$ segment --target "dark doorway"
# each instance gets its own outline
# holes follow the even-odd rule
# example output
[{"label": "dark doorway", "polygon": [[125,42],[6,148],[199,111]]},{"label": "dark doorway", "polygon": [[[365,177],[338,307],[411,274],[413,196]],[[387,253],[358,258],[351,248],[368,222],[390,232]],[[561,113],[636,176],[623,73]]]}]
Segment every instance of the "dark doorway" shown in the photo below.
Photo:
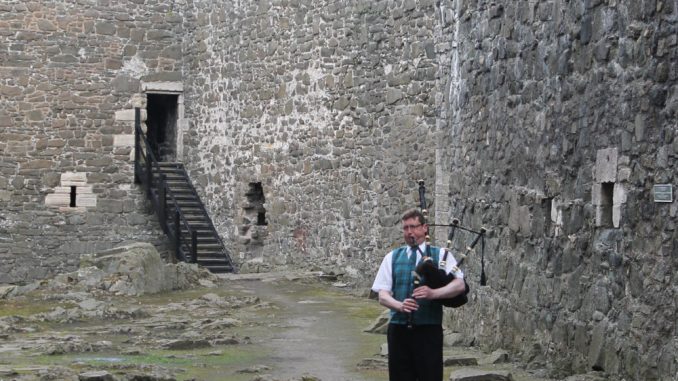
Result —
[{"label": "dark doorway", "polygon": [[174,94],[149,94],[147,96],[147,118],[146,122],[147,128],[147,136],[152,149],[153,153],[158,161],[176,161],[176,155],[177,124],[178,112],[178,95]]},{"label": "dark doorway", "polygon": [[256,221],[256,226],[264,226],[268,224],[266,220],[266,211],[264,207],[265,198],[261,182],[249,183],[249,189],[246,194],[248,201],[248,206],[245,207],[246,214],[251,221]]}]

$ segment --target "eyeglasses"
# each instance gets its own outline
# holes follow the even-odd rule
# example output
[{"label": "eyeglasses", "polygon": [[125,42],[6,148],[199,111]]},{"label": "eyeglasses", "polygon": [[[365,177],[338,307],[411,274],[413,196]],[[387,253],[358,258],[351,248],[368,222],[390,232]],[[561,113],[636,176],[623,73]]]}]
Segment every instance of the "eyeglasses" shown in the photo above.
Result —
[{"label": "eyeglasses", "polygon": [[402,227],[404,232],[410,231],[408,230],[413,230],[421,226],[422,226],[422,224],[419,224],[415,225],[405,225]]}]

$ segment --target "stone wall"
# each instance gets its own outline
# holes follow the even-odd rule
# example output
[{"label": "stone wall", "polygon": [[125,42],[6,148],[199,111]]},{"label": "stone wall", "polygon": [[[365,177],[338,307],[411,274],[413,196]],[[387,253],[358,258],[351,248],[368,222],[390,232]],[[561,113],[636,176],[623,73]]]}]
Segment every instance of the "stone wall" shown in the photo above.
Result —
[{"label": "stone wall", "polygon": [[[186,111],[189,124],[186,142],[186,162],[199,186],[221,233],[235,243],[235,254],[242,263],[256,257],[280,264],[305,264],[344,273],[367,285],[386,250],[400,243],[399,218],[404,208],[417,206],[417,179],[426,179],[432,190],[435,167],[435,131],[437,108],[441,105],[436,77],[439,70],[435,55],[434,28],[436,13],[433,1],[407,2],[379,1],[250,1],[194,1],[185,14],[187,23],[196,27],[186,32],[185,59],[187,71],[195,74],[186,80]],[[252,207],[247,195],[252,184],[260,184],[263,190],[266,225],[255,222],[248,211]]]},{"label": "stone wall", "polygon": [[[182,30],[181,18],[166,5],[146,6],[144,2],[90,1],[9,1],[0,3],[0,191],[0,282],[23,282],[77,267],[79,254],[99,251],[127,241],[140,240],[154,242],[162,246],[164,240],[153,215],[149,213],[142,194],[133,183],[132,161],[133,135],[133,101],[141,80],[180,80],[181,62],[180,43],[176,42]],[[138,97],[137,104],[143,103],[143,98]]]},{"label": "stone wall", "polygon": [[475,1],[463,2],[441,1],[439,8],[444,17],[444,52],[451,65],[445,74],[449,88],[437,170],[438,193],[451,195],[435,199],[437,214],[458,217],[466,227],[489,227],[486,252],[488,286],[479,286],[480,260],[478,253],[468,259],[467,273],[474,289],[472,301],[449,320],[453,327],[486,349],[502,347],[517,349],[522,359],[537,364],[548,363],[558,375],[595,369],[635,380],[671,380],[678,376],[677,295],[678,233],[676,229],[678,202],[654,202],[653,185],[678,183],[677,92],[677,46],[678,3],[654,1]]},{"label": "stone wall", "polygon": [[[302,265],[344,273],[357,285],[368,286],[384,253],[400,242],[399,216],[405,208],[417,206],[417,179],[427,181],[433,222],[444,223],[458,217],[464,227],[488,227],[485,258],[488,286],[479,286],[479,253],[470,254],[465,269],[473,291],[470,304],[451,313],[447,324],[484,349],[507,348],[532,365],[549,365],[556,376],[596,369],[634,380],[668,380],[676,376],[676,318],[677,202],[654,203],[653,185],[676,183],[677,34],[678,6],[675,1],[557,1],[347,0],[177,1],[166,4],[149,0],[6,2],[0,5],[0,208],[0,282],[20,282],[74,267],[78,255],[133,240],[164,241],[132,177],[131,142],[133,106],[143,106],[147,89],[179,93],[176,157],[184,161],[224,240],[230,243],[238,263],[258,258],[278,266]],[[453,246],[462,248],[473,237],[459,232]],[[441,242],[447,233],[444,228],[433,231]],[[80,202],[70,207],[73,186]]]}]

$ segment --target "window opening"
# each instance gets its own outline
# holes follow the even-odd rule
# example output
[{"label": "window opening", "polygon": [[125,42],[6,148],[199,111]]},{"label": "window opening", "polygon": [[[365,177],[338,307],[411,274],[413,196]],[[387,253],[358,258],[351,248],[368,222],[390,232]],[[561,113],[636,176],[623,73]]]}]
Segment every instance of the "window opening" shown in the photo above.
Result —
[{"label": "window opening", "polygon": [[261,226],[267,225],[266,216],[266,211],[264,207],[265,199],[263,189],[261,182],[255,182],[249,184],[249,189],[246,194],[248,201],[248,207],[244,209],[251,211],[253,221],[256,220],[256,225]]},{"label": "window opening", "polygon": [[69,206],[72,207],[76,207],[76,194],[77,196],[76,188],[78,187],[74,186],[71,186],[70,189],[70,201]]},{"label": "window opening", "polygon": [[601,185],[601,193],[600,197],[601,205],[601,227],[613,227],[613,206],[614,184],[613,182],[602,182]]}]

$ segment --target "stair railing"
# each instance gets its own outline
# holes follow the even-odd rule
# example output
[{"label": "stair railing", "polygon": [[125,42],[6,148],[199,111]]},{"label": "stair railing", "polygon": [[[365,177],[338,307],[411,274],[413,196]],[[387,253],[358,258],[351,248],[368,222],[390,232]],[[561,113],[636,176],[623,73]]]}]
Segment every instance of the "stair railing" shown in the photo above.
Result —
[{"label": "stair railing", "polygon": [[[141,184],[152,203],[160,221],[161,228],[171,239],[177,259],[186,262],[197,262],[197,232],[191,228],[180,208],[175,196],[169,187],[154,155],[151,147],[141,127],[140,109],[135,107],[135,143],[134,166],[134,179],[136,184]],[[174,213],[172,227],[168,222],[168,197]],[[182,239],[181,228],[183,224],[190,237],[190,242]],[[190,258],[186,258],[181,249],[182,245],[188,254],[190,254]],[[158,176],[154,178],[153,173],[154,169]],[[153,189],[158,191],[154,194]]]},{"label": "stair railing", "polygon": [[[188,180],[187,184],[191,191],[193,195],[195,195],[198,202],[198,206],[202,213],[207,216],[208,214],[204,205],[201,200],[197,191],[190,180],[186,172],[185,168],[181,168]],[[220,234],[216,234],[217,231],[211,219],[212,218],[207,218],[207,222],[210,229],[215,232],[215,236],[221,246],[221,247],[225,248],[223,241],[219,235]],[[225,258],[231,266],[234,266],[230,257],[225,254]]]}]

